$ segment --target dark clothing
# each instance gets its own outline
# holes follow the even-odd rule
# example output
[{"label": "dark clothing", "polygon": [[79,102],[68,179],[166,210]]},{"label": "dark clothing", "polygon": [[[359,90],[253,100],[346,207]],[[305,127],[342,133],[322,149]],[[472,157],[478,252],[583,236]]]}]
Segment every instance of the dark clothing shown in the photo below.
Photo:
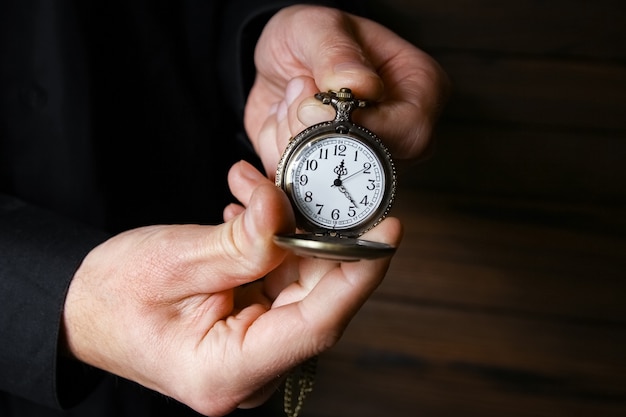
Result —
[{"label": "dark clothing", "polygon": [[263,24],[278,8],[292,2],[250,0],[206,1],[197,0],[145,1],[109,0],[77,1],[17,0],[0,2],[0,416],[182,416],[190,410],[151,391],[59,355],[57,347],[63,303],[72,276],[86,253],[113,233],[147,224],[220,222],[223,207],[231,200],[226,181],[227,169],[239,159],[256,160],[242,129],[242,111],[253,76],[252,51]]}]

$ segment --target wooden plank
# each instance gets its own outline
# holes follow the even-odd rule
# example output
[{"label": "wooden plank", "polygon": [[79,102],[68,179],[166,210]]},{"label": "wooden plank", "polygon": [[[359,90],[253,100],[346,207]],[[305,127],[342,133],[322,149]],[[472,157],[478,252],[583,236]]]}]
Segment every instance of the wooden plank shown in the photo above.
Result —
[{"label": "wooden plank", "polygon": [[438,129],[434,155],[429,160],[401,172],[401,183],[419,189],[431,189],[477,196],[484,195],[568,201],[576,203],[595,203],[626,204],[626,165],[623,160],[626,153],[626,134],[617,132],[602,134],[591,131],[564,130],[560,131],[534,128],[441,124]]},{"label": "wooden plank", "polygon": [[487,364],[493,368],[538,370],[548,375],[586,376],[588,381],[595,378],[602,386],[619,388],[626,395],[625,359],[623,353],[626,346],[626,326],[591,326],[504,316],[496,316],[491,314],[460,312],[444,308],[423,307],[418,305],[390,303],[372,299],[351,325],[342,346],[337,348],[338,352],[349,352],[362,346],[381,352],[395,352],[408,358],[413,357],[435,363],[450,363]]},{"label": "wooden plank", "polygon": [[444,1],[386,0],[368,0],[372,15],[417,45],[436,55],[442,50],[467,50],[492,54],[542,55],[559,56],[565,58],[623,60],[626,56],[626,6],[622,0],[601,0],[590,2],[584,0],[539,2],[531,0],[508,2],[453,0]]},{"label": "wooden plank", "polygon": [[[626,258],[626,218],[622,210],[604,211],[592,207],[541,205],[537,203],[486,200],[422,194],[404,195],[394,213],[406,218],[405,246],[399,251],[384,284],[353,320],[339,345],[322,357],[316,390],[306,405],[304,417],[359,416],[528,416],[547,415],[588,416],[618,416],[626,414],[626,309],[624,305]],[[563,221],[551,222],[552,216],[536,216],[537,211],[561,215]]]},{"label": "wooden plank", "polygon": [[[375,417],[386,416],[409,417],[421,416],[455,417],[459,416],[494,417],[556,416],[581,417],[599,416],[606,417],[624,417],[624,406],[612,400],[564,399],[569,394],[563,393],[552,396],[545,393],[546,389],[542,387],[521,389],[519,393],[506,384],[496,389],[489,380],[474,379],[443,366],[434,371],[419,371],[406,367],[395,366],[388,368],[365,369],[362,364],[349,362],[343,358],[333,357],[322,362],[315,391],[305,405],[302,417]],[[380,357],[393,362],[385,353],[380,353]],[[376,353],[370,355],[375,358]]]},{"label": "wooden plank", "polygon": [[592,326],[566,326],[540,322],[454,312],[438,309],[391,305],[374,301],[368,303],[352,324],[339,345],[321,358],[316,390],[306,407],[305,416],[431,416],[541,416],[564,415],[571,416],[621,416],[626,410],[626,370],[623,354],[626,344],[624,329],[600,328]]},{"label": "wooden plank", "polygon": [[626,332],[624,328],[556,324],[548,322],[455,312],[444,309],[387,303],[374,300],[367,303],[336,348],[322,357],[315,392],[306,405],[304,416],[413,416],[417,415],[438,416],[524,416],[553,415],[582,416],[600,415],[605,416],[622,415],[626,410],[626,365],[623,355],[626,345]]},{"label": "wooden plank", "polygon": [[545,128],[596,129],[600,131],[613,130],[626,131],[626,66],[621,64],[554,60],[547,59],[487,57],[466,53],[438,54],[437,59],[451,78],[453,85],[453,95],[445,111],[447,119],[476,123],[489,123],[540,126]]},{"label": "wooden plank", "polygon": [[591,206],[570,206],[502,200],[450,197],[400,190],[398,202],[392,214],[402,219],[405,227],[405,236],[387,276],[377,295],[391,301],[423,303],[470,311],[490,311],[494,314],[526,315],[554,320],[606,323],[626,323],[626,304],[623,296],[626,292],[626,210]]},{"label": "wooden plank", "polygon": [[601,207],[459,197],[406,192],[393,213],[405,219],[405,244],[399,251],[384,283],[356,316],[337,346],[321,358],[316,388],[306,405],[303,417],[373,416],[557,416],[623,416],[626,412],[626,308],[624,304],[626,259],[626,216],[621,208],[610,210]]}]

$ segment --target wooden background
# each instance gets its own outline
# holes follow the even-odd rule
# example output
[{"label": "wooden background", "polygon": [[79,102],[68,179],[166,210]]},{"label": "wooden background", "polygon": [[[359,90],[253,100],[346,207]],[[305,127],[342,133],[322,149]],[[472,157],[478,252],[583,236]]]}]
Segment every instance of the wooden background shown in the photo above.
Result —
[{"label": "wooden background", "polygon": [[321,357],[316,388],[304,408],[304,417],[462,416],[626,416],[626,3],[621,0],[573,0],[500,2],[485,0],[371,0],[378,19],[435,57],[453,80],[454,92],[438,130],[435,156],[404,174],[395,214],[404,220],[407,234],[384,284],[360,312],[337,347]]}]

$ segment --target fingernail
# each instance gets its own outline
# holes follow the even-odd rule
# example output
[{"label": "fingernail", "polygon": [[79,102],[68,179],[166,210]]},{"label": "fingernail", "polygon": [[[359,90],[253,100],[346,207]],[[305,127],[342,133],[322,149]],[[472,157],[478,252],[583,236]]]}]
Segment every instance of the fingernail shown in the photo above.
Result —
[{"label": "fingernail", "polygon": [[323,105],[320,103],[308,103],[299,107],[298,116],[298,120],[306,126],[308,126],[323,122],[334,118],[334,112],[330,106]]},{"label": "fingernail", "polygon": [[248,180],[253,181],[258,181],[260,176],[262,176],[254,166],[245,160],[241,160],[239,163],[239,171],[242,177]]},{"label": "fingernail", "polygon": [[359,74],[365,71],[371,72],[373,71],[362,64],[352,61],[347,62],[342,62],[335,65],[333,69],[335,73],[342,73]]},{"label": "fingernail", "polygon": [[368,97],[368,99],[377,99],[379,94],[381,94],[383,90],[383,84],[382,80],[376,71],[367,65],[353,61],[338,63],[333,67],[335,79],[334,82],[340,83],[341,87],[350,86],[357,87],[373,95],[372,97]]}]

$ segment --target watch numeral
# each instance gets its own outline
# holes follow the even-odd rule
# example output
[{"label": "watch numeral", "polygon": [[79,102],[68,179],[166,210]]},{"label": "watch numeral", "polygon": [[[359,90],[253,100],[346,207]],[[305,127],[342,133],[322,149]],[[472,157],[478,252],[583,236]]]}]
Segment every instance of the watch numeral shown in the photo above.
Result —
[{"label": "watch numeral", "polygon": [[306,170],[314,171],[317,170],[318,166],[318,164],[317,160],[307,160],[306,163]]},{"label": "watch numeral", "polygon": [[356,163],[358,160],[358,151],[355,151],[355,155],[354,160]]},{"label": "watch numeral", "polygon": [[321,215],[322,210],[324,206],[325,205],[320,204],[316,204],[316,208],[317,207],[320,209],[317,212],[318,215]]},{"label": "watch numeral", "polygon": [[[302,175],[301,175],[299,179],[299,183],[301,186],[305,186],[308,182],[308,176],[304,174]],[[369,181],[374,181],[372,180],[371,180]]]},{"label": "watch numeral", "polygon": [[331,211],[331,216],[333,220],[338,220],[340,217],[340,211],[339,209],[335,209]]},{"label": "watch numeral", "polygon": [[368,179],[369,183],[367,187],[366,188],[371,191],[372,190],[374,190],[376,188],[375,181],[374,179]]},{"label": "watch numeral", "polygon": [[335,145],[334,151],[334,155],[337,156],[346,156],[345,153],[347,147],[346,146],[346,145],[341,144],[339,145]]},{"label": "watch numeral", "polygon": [[356,214],[356,207],[354,206],[350,206],[348,212],[348,216],[350,217],[354,217]]},{"label": "watch numeral", "polygon": [[328,149],[320,149],[319,159],[328,159]]},{"label": "watch numeral", "polygon": [[366,194],[360,202],[360,204],[367,205],[368,203],[368,197]]},{"label": "watch numeral", "polygon": [[371,172],[370,170],[372,165],[368,162],[365,162],[363,165],[364,168],[363,173],[368,174],[372,173]]},{"label": "watch numeral", "polygon": [[307,191],[304,198],[305,202],[312,202],[313,198],[313,196],[312,192],[308,191]]}]

